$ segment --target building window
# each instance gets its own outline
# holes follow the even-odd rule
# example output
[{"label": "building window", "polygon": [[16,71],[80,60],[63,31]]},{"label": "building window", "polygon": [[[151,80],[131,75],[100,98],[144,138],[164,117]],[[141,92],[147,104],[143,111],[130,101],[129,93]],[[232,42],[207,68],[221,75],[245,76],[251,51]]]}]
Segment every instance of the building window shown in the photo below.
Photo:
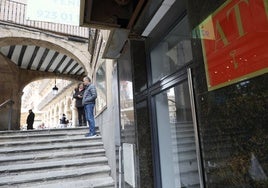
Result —
[{"label": "building window", "polygon": [[159,145],[160,162],[161,170],[162,187],[171,187],[175,188],[188,187],[200,187],[200,178],[198,168],[198,159],[196,149],[196,141],[193,121],[191,109],[190,97],[188,85],[187,81],[184,82],[174,87],[155,96],[156,110],[157,125]]},{"label": "building window", "polygon": [[152,77],[153,83],[157,82],[160,79],[178,70],[183,66],[188,63],[193,59],[192,55],[191,42],[191,36],[189,27],[188,22],[188,18],[186,15],[177,26],[165,37],[163,41],[162,41],[152,50],[150,55],[152,64],[151,63],[152,73]]},{"label": "building window", "polygon": [[96,73],[96,87],[98,95],[96,105],[96,113],[98,114],[106,107],[107,103],[107,97],[106,99],[107,91],[106,73],[106,65],[105,60],[98,69]]}]

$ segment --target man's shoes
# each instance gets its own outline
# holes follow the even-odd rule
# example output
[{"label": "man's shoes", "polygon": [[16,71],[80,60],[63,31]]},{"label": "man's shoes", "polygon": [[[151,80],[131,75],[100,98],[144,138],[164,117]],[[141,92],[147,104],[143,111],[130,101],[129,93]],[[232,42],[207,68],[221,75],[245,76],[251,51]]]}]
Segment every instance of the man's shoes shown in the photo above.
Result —
[{"label": "man's shoes", "polygon": [[96,134],[92,134],[88,133],[84,136],[87,137],[91,137],[92,138],[98,136]]}]

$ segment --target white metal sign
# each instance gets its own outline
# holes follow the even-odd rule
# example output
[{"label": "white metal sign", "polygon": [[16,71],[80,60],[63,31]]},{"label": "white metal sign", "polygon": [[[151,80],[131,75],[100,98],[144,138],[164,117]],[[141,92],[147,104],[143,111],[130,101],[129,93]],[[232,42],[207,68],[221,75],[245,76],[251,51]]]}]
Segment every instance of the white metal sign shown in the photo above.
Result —
[{"label": "white metal sign", "polygon": [[27,2],[26,19],[29,20],[41,21],[72,25],[79,26],[80,14],[80,0],[29,0]]},{"label": "white metal sign", "polygon": [[124,178],[126,182],[130,185],[135,188],[135,173],[134,156],[134,146],[133,144],[123,143],[123,149],[124,167]]}]

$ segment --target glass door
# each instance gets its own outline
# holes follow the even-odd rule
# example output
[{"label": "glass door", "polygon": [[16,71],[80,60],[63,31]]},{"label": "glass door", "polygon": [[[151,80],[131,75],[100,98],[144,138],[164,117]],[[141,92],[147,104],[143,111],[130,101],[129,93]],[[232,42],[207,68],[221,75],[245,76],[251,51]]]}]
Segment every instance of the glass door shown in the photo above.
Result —
[{"label": "glass door", "polygon": [[198,143],[196,128],[195,117],[193,106],[194,106],[191,90],[190,71],[188,71],[188,79],[173,87],[158,94],[154,97],[156,108],[157,127],[158,135],[160,162],[161,175],[162,187],[177,188],[198,188],[203,187],[199,156]]}]

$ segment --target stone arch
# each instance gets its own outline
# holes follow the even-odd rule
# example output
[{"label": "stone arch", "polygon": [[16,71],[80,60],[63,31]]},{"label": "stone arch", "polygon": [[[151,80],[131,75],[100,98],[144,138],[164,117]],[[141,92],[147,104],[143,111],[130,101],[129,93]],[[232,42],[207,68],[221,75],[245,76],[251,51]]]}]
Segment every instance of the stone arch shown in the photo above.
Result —
[{"label": "stone arch", "polygon": [[[91,55],[88,50],[88,44],[69,41],[67,37],[62,35],[57,35],[54,33],[49,33],[32,29],[22,28],[18,28],[10,26],[0,26],[1,30],[0,47],[4,46],[17,45],[33,45],[45,47],[61,53],[65,54],[70,57],[77,61],[82,67],[83,65],[86,74],[92,73],[91,68],[89,65]],[[1,91],[0,102],[3,102],[9,98],[10,98],[15,102],[13,106],[13,110],[12,125],[11,129],[19,129],[22,90],[26,85],[33,81],[44,78],[54,78],[60,75],[51,74],[47,72],[42,72],[20,69],[6,57],[0,54],[0,72],[2,80],[1,81]],[[79,80],[79,77],[61,75],[59,76],[68,79]],[[8,128],[1,125],[8,125],[7,121],[4,122],[0,122],[0,129],[6,130]],[[52,114],[54,115],[55,109]]]},{"label": "stone arch", "polygon": [[[69,95],[65,95],[60,92],[59,93],[59,94],[51,99],[52,102],[53,100],[53,104],[52,107],[49,103],[45,104],[44,105],[40,112],[42,111],[46,111],[47,112],[42,115],[42,119],[45,124],[46,127],[50,127],[51,128],[55,127],[59,127],[60,119],[61,118],[63,113],[65,113],[69,121],[74,118],[73,114],[72,103],[73,102],[72,97],[72,92],[75,85],[75,83],[70,83],[70,85],[65,85],[64,90],[69,92],[71,94]],[[48,88],[52,89],[51,81],[48,81],[47,83],[51,82],[49,83],[51,84],[46,84],[46,88],[42,88],[47,91]],[[51,112],[52,110],[53,108],[53,112],[51,116],[46,114]],[[47,79],[49,78],[44,78]]]},{"label": "stone arch", "polygon": [[44,32],[40,30],[32,30],[20,28],[9,26],[1,27],[0,25],[1,28],[0,47],[2,46],[19,44],[30,45],[30,44],[40,46],[44,46],[60,52],[66,52],[67,54],[65,55],[68,55],[84,65],[87,74],[92,72],[90,69],[89,64],[91,55],[90,54],[88,50],[88,43],[80,43],[72,41],[69,41],[67,37],[63,35],[58,35],[54,33],[50,33]]},{"label": "stone arch", "polygon": [[[75,46],[70,43],[64,43],[57,41],[59,43],[53,43],[49,41],[39,39],[35,39],[19,37],[7,37],[5,38],[0,38],[0,47],[6,46],[19,45],[26,45],[30,46],[31,45],[38,46],[50,49],[66,55],[77,61],[84,69],[87,75],[88,74],[87,63],[91,60],[89,59],[90,55],[89,52],[84,53],[78,49],[77,50],[77,46]],[[79,44],[78,47],[80,46]]]},{"label": "stone arch", "polygon": [[[77,76],[74,77],[66,75],[57,75],[53,73],[49,73],[37,72],[32,71],[33,73],[30,74],[32,76],[29,76],[29,73],[30,71],[21,71],[20,86],[20,87],[22,91],[24,87],[32,82],[44,79],[63,79],[71,81],[75,81],[82,80],[83,77]],[[26,73],[28,76],[27,78],[25,75]]]}]

